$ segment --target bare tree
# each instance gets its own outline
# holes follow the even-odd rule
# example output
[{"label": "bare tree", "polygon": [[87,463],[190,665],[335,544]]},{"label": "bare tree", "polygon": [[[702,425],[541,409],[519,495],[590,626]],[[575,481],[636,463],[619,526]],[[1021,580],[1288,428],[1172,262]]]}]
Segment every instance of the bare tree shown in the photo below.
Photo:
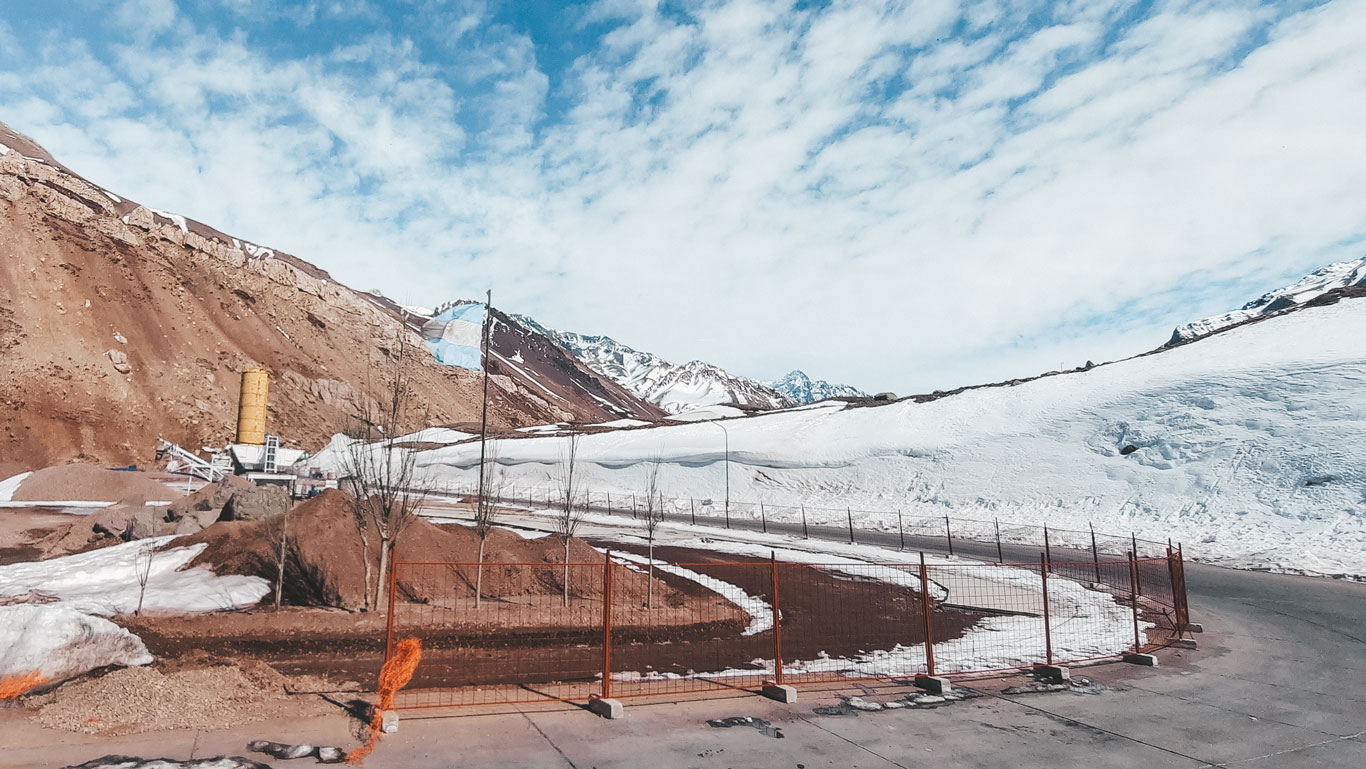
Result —
[{"label": "bare tree", "polygon": [[[403,533],[416,519],[419,510],[432,491],[428,480],[416,471],[416,451],[396,445],[407,427],[425,423],[425,418],[413,416],[416,409],[411,402],[413,390],[409,373],[410,346],[406,328],[397,333],[392,349],[380,348],[389,357],[389,370],[384,381],[384,400],[379,403],[364,397],[359,418],[366,438],[353,442],[343,457],[343,469],[352,487],[352,514],[361,537],[365,570],[365,608],[372,609],[384,604],[386,579],[393,552]],[[369,553],[371,535],[378,537],[379,556],[378,573],[372,571]]]},{"label": "bare tree", "polygon": [[664,499],[659,487],[659,473],[662,463],[662,456],[656,455],[647,462],[645,485],[645,524],[649,549],[648,553],[647,608],[653,608],[653,577],[654,567],[653,552],[656,533],[665,516]]},{"label": "bare tree", "polygon": [[148,543],[142,543],[137,550],[134,564],[135,576],[139,586],[139,593],[137,606],[134,612],[134,616],[139,616],[143,607],[147,586],[149,582],[155,553],[155,546]]},{"label": "bare tree", "polygon": [[284,512],[264,519],[262,525],[265,539],[269,546],[273,549],[276,560],[277,577],[275,586],[273,603],[276,610],[280,608],[282,600],[282,590],[288,550],[289,524],[291,513],[291,508],[286,508]]},{"label": "bare tree", "polygon": [[483,481],[481,485],[485,493],[478,498],[475,514],[475,528],[480,538],[475,589],[476,607],[481,606],[482,590],[482,577],[486,543],[489,533],[495,526],[497,515],[497,502],[501,497],[506,481],[505,469],[498,464],[499,444],[495,441],[487,444],[485,451],[485,461],[481,470]]},{"label": "bare tree", "polygon": [[568,436],[566,444],[562,447],[557,485],[559,497],[556,503],[558,508],[555,520],[555,532],[562,540],[564,552],[563,583],[563,603],[566,608],[569,604],[569,576],[570,544],[583,518],[586,506],[583,497],[582,480],[578,473],[578,454],[581,435],[576,433]]}]

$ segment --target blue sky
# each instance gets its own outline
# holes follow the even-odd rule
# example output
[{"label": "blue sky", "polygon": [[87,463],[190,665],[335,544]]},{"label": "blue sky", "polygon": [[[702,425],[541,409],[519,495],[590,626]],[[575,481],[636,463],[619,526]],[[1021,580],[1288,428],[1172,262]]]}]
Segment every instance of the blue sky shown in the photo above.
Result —
[{"label": "blue sky", "polygon": [[1230,309],[1321,265],[1366,253],[1366,152],[1359,127],[1366,124],[1366,3],[1138,2],[644,2],[353,2],[245,0],[69,0],[57,3],[9,2],[0,18],[0,119],[44,144],[62,161],[112,191],[313,261],[351,285],[424,306],[493,289],[497,305],[559,327],[606,335],[681,362],[700,357],[745,375],[774,379],[792,368],[873,390],[918,391],[1022,375],[1137,353],[1163,343],[1176,323]]}]

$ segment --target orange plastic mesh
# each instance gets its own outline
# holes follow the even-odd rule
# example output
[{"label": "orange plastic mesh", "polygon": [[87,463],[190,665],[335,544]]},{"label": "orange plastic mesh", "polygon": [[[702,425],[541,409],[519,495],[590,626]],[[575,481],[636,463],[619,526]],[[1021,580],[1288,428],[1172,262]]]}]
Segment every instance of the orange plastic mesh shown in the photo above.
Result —
[{"label": "orange plastic mesh", "polygon": [[0,677],[0,700],[12,699],[48,681],[46,677],[42,676],[40,671],[35,670],[29,673],[8,677]]},{"label": "orange plastic mesh", "polygon": [[359,765],[377,745],[382,735],[382,721],[384,712],[392,708],[395,696],[410,681],[421,658],[421,642],[416,638],[407,638],[397,644],[394,656],[383,665],[379,677],[379,696],[373,707],[367,741],[364,745],[348,754],[346,758],[347,763]]}]

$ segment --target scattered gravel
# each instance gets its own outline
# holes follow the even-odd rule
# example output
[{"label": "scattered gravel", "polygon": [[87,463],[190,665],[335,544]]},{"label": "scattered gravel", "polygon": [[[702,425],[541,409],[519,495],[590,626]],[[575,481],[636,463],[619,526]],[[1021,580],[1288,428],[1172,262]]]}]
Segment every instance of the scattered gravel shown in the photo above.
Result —
[{"label": "scattered gravel", "polygon": [[318,700],[288,696],[284,677],[262,663],[247,663],[243,666],[214,666],[166,673],[151,667],[119,669],[97,678],[67,684],[46,696],[37,717],[42,726],[92,734],[113,735],[176,729],[218,729],[284,714],[299,715],[326,710]]}]

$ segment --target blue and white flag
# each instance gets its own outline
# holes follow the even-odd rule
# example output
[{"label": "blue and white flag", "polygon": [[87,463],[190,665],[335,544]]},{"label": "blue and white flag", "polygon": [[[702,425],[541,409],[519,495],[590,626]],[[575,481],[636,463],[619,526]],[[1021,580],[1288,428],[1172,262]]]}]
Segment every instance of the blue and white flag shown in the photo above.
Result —
[{"label": "blue and white flag", "polygon": [[423,325],[422,333],[437,362],[445,365],[474,370],[482,370],[482,357],[481,350],[483,327],[485,316],[485,305],[478,303],[468,304],[459,304],[443,310]]}]

